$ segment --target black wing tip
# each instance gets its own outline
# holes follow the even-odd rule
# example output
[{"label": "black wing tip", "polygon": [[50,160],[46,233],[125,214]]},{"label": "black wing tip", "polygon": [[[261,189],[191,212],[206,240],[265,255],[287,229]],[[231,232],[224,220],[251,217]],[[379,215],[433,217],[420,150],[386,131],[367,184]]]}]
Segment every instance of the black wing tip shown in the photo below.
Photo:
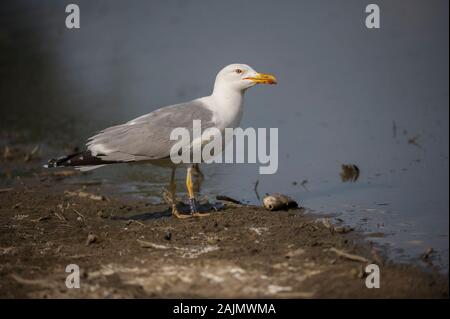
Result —
[{"label": "black wing tip", "polygon": [[92,155],[91,151],[87,150],[85,151],[79,152],[66,156],[61,157],[56,159],[50,159],[46,165],[43,166],[46,168],[65,167],[82,166],[86,166],[99,165],[119,163],[115,161],[106,161],[101,158],[102,154],[98,154],[95,156]]},{"label": "black wing tip", "polygon": [[53,168],[59,166],[56,163],[56,159],[51,159],[46,163],[48,164],[44,164],[43,167],[46,168]]},{"label": "black wing tip", "polygon": [[52,168],[64,166],[70,166],[71,162],[70,159],[80,154],[82,152],[78,153],[77,153],[66,156],[58,157],[60,158],[55,158],[48,160],[47,164],[43,165],[44,168]]}]

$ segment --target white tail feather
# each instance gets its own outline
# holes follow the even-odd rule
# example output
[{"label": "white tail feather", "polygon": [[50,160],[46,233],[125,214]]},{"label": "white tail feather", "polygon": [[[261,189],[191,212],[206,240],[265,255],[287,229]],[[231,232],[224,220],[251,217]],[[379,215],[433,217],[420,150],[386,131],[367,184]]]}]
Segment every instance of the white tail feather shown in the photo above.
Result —
[{"label": "white tail feather", "polygon": [[103,164],[101,165],[95,165],[79,166],[75,166],[75,170],[76,169],[83,172],[93,170],[101,167],[106,165],[107,164]]}]

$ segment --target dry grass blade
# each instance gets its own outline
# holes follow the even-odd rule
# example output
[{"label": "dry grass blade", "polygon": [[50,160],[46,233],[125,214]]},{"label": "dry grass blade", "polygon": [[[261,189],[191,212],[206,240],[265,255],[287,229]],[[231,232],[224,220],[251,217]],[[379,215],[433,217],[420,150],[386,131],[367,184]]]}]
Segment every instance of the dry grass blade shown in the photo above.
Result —
[{"label": "dry grass blade", "polygon": [[350,260],[357,261],[365,263],[368,263],[369,261],[368,259],[362,256],[357,255],[348,253],[341,250],[339,250],[333,247],[334,248],[330,248],[330,252],[331,251],[337,254],[338,256],[346,258]]},{"label": "dry grass blade", "polygon": [[21,284],[28,285],[35,285],[40,286],[44,288],[50,288],[54,287],[54,284],[46,280],[42,279],[27,279],[23,278],[16,274],[11,274],[11,277],[16,281]]},{"label": "dry grass blade", "polygon": [[142,240],[138,239],[137,240],[137,241],[143,249],[144,248],[149,248],[160,249],[167,250],[165,249],[170,249],[170,247],[165,245],[157,244]]}]

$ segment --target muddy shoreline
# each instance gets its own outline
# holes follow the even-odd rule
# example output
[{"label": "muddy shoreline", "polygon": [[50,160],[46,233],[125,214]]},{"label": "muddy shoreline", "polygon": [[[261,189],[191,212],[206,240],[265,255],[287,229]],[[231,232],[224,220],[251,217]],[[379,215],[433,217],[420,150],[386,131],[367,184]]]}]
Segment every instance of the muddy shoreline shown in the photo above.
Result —
[{"label": "muddy shoreline", "polygon": [[[0,298],[301,298],[448,298],[448,278],[431,268],[424,269],[415,265],[397,264],[387,261],[381,249],[366,242],[361,234],[331,219],[311,213],[303,208],[272,212],[256,206],[240,206],[224,200],[225,208],[206,217],[181,220],[172,217],[167,205],[155,205],[132,197],[113,195],[109,186],[84,179],[72,171],[40,169],[42,160],[32,146],[4,151],[0,162],[4,176],[0,183]],[[365,265],[375,263],[380,266],[380,289],[368,289],[365,285]],[[68,289],[65,284],[68,264],[77,264],[81,270],[80,289]],[[31,173],[17,177],[18,171]]]},{"label": "muddy shoreline", "polygon": [[[212,213],[210,217],[180,220],[171,217],[166,205],[148,205],[144,201],[104,196],[100,186],[88,186],[84,189],[52,180],[36,183],[22,179],[0,193],[0,244],[0,298],[179,298],[379,298],[448,298],[447,279],[438,273],[424,270],[412,265],[397,265],[385,262],[381,252],[365,243],[356,232],[344,233],[332,232],[323,221],[301,209],[284,212],[269,212],[257,207],[229,207],[223,211]],[[381,264],[381,289],[369,289],[365,287],[364,266],[370,262]],[[65,269],[68,264],[78,264],[81,271],[81,289],[68,289],[65,285]],[[335,252],[344,252],[364,258],[367,262],[341,256]]]}]

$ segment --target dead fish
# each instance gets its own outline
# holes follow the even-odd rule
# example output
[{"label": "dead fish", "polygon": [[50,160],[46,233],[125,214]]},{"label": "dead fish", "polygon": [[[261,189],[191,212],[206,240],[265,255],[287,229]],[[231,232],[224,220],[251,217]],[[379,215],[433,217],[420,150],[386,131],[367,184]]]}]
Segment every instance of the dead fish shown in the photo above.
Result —
[{"label": "dead fish", "polygon": [[352,182],[356,182],[359,177],[360,173],[359,167],[353,164],[343,164],[341,167],[341,172],[340,174],[342,182],[347,182],[351,181]]},{"label": "dead fish", "polygon": [[285,195],[277,193],[271,195],[267,194],[264,198],[263,200],[263,204],[266,209],[270,211],[281,210],[286,210],[292,208],[296,208],[298,207],[298,203],[296,201]]}]

